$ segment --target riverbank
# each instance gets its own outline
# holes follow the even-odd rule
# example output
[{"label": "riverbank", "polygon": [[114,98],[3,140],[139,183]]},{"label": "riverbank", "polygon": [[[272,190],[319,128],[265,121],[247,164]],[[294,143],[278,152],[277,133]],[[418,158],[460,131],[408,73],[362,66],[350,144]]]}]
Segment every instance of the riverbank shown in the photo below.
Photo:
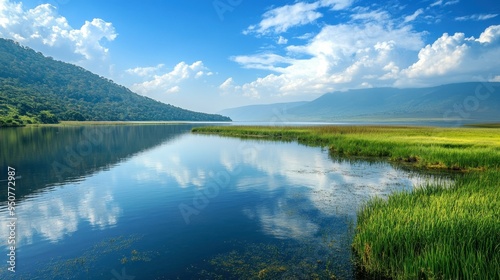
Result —
[{"label": "riverbank", "polygon": [[201,121],[197,122],[193,121],[61,121],[58,123],[49,124],[47,123],[39,123],[19,124],[19,123],[1,126],[0,124],[0,128],[25,127],[39,127],[78,126],[82,126],[117,125],[167,125],[190,124],[216,124],[229,123],[227,122],[205,122]]},{"label": "riverbank", "polygon": [[56,124],[28,124],[23,127],[52,127],[83,126],[115,126],[136,125],[168,125],[191,124],[202,124],[206,122],[200,122],[178,121],[62,121]]},{"label": "riverbank", "polygon": [[433,185],[407,193],[395,193],[386,200],[374,198],[359,210],[355,237],[352,246],[358,257],[358,266],[368,274],[398,279],[494,279],[500,277],[497,266],[500,261],[500,186],[500,129],[490,128],[442,128],[420,127],[370,126],[279,127],[244,127],[229,126],[195,128],[192,132],[215,134],[235,137],[265,139],[285,141],[296,141],[306,145],[328,147],[333,155],[373,157],[395,162],[402,162],[418,169],[434,169],[459,171],[464,173],[452,187]]},{"label": "riverbank", "polygon": [[485,128],[461,128],[382,126],[332,126],[298,127],[269,127],[247,126],[224,126],[222,127],[206,127],[192,129],[196,133],[208,133],[245,138],[257,138],[287,141],[295,141],[307,145],[328,147],[332,154],[343,156],[352,156],[375,157],[386,159],[390,161],[408,163],[418,168],[468,171],[500,168],[500,130]]},{"label": "riverbank", "polygon": [[65,126],[71,126],[92,125],[150,125],[171,124],[178,124],[187,123],[189,122],[175,121],[62,121],[56,125]]}]

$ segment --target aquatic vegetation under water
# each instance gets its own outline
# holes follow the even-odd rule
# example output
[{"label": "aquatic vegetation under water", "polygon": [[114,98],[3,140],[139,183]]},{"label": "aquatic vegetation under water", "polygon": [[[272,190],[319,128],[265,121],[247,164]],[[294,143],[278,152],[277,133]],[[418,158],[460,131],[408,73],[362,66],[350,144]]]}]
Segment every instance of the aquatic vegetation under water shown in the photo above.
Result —
[{"label": "aquatic vegetation under water", "polygon": [[493,128],[442,128],[420,127],[360,126],[286,127],[209,127],[193,129],[194,132],[246,138],[293,141],[312,146],[328,147],[332,155],[347,157],[357,156],[372,157],[405,164],[410,168],[451,170],[464,172],[458,177],[454,185],[436,183],[407,192],[393,193],[388,199],[374,198],[366,203],[359,211],[355,235],[352,247],[356,254],[358,268],[367,276],[400,279],[500,279],[500,163],[500,130]]},{"label": "aquatic vegetation under water", "polygon": [[[219,254],[207,260],[200,266],[194,266],[189,269],[192,275],[201,279],[254,279],[258,280],[263,279],[337,279],[352,278],[351,271],[346,270],[337,260],[338,255],[343,254],[334,249],[330,243],[330,250],[322,249],[318,250],[318,246],[312,244],[306,245],[291,246],[284,243],[271,244],[240,242],[232,242],[236,249],[227,252]],[[329,246],[326,244],[319,244],[320,248],[323,245]]]},{"label": "aquatic vegetation under water", "polygon": [[[106,258],[123,255],[123,258],[116,257],[115,262],[117,268],[128,262],[150,262],[159,252],[145,251],[140,251],[136,249],[143,237],[138,235],[130,235],[128,236],[120,236],[108,238],[93,245],[79,256],[71,259],[51,259],[48,263],[44,263],[43,268],[31,274],[15,279],[79,279],[86,278],[90,271],[96,270],[99,262]],[[106,266],[106,272],[109,272],[110,268]],[[103,275],[104,278],[109,275]]]}]

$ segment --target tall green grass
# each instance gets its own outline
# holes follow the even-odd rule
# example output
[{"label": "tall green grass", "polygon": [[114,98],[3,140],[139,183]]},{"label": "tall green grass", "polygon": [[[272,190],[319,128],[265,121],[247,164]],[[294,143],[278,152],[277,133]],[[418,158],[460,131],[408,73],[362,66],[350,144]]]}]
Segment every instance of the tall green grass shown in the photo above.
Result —
[{"label": "tall green grass", "polygon": [[430,185],[422,189],[417,189],[412,192],[395,193],[386,200],[374,198],[359,210],[356,234],[353,243],[353,248],[359,257],[359,265],[367,271],[395,279],[500,279],[500,172],[487,171],[483,173],[473,173],[460,179],[452,188],[443,188],[437,185]]},{"label": "tall green grass", "polygon": [[221,135],[287,141],[297,141],[302,144],[327,147],[333,155],[373,157],[399,162],[405,162],[417,168],[444,169],[464,171],[464,176],[460,176],[452,187],[437,184],[407,192],[393,194],[387,199],[373,198],[359,210],[355,237],[352,246],[356,254],[359,267],[368,274],[397,279],[500,279],[500,129],[490,128],[444,128],[377,126],[274,127],[227,126],[223,127],[205,127],[192,130],[198,133],[213,133]]},{"label": "tall green grass", "polygon": [[426,168],[459,170],[496,169],[500,168],[500,130],[483,128],[443,128],[421,127],[369,126],[331,126],[309,127],[264,127],[242,126],[226,126],[222,127],[207,127],[192,129],[197,133],[215,133],[220,135],[233,136],[245,138],[258,138],[289,141],[297,141],[303,144],[317,146],[327,146],[333,154],[348,156],[381,157],[392,161],[407,162],[411,163],[417,167]]}]

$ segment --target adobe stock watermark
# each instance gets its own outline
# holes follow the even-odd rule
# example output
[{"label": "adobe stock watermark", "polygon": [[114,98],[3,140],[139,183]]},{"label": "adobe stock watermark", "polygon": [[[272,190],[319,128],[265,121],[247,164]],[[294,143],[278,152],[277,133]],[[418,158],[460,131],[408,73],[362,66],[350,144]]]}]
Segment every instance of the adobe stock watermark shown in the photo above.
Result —
[{"label": "adobe stock watermark", "polygon": [[454,103],[453,108],[443,113],[443,121],[450,122],[454,121],[456,126],[461,126],[464,119],[468,119],[473,116],[473,114],[481,109],[481,104],[484,104],[487,99],[497,90],[493,87],[491,83],[484,82],[476,86],[474,94],[471,94],[466,97],[461,104]]},{"label": "adobe stock watermark", "polygon": [[9,234],[7,244],[8,242],[8,255],[7,253],[8,261],[7,259],[8,266],[7,270],[15,274],[16,264],[16,233],[17,235],[16,226],[17,220],[15,206],[16,208],[16,169],[8,165],[7,172],[8,176],[7,183],[8,205],[8,212],[9,218],[7,218],[8,224]]},{"label": "adobe stock watermark", "polygon": [[125,268],[123,267],[121,270],[121,272],[116,271],[115,269],[111,270],[111,274],[113,275],[113,279],[112,277],[111,280],[133,280],[137,277],[136,276],[128,275]]},{"label": "adobe stock watermark", "polygon": [[290,121],[289,118],[288,120],[289,115],[287,112],[288,107],[284,107],[282,108],[274,108],[272,112],[273,112],[273,117],[270,119],[269,124],[272,127],[280,126],[280,124],[282,125]]},{"label": "adobe stock watermark", "polygon": [[213,0],[212,4],[218,16],[221,21],[224,21],[224,14],[228,12],[233,12],[236,7],[240,5],[243,1],[244,0]]},{"label": "adobe stock watermark", "polygon": [[[179,210],[187,226],[191,223],[191,217],[199,215],[203,209],[205,209],[210,204],[210,200],[218,196],[221,190],[227,188],[231,182],[231,178],[239,175],[242,171],[241,165],[237,165],[232,171],[222,170],[224,171],[218,171],[214,176],[214,172],[209,173],[210,181],[203,189],[198,189],[196,190],[191,203],[183,203],[179,204]],[[284,123],[288,122],[287,115],[287,107],[277,109],[273,109],[273,116],[269,121],[269,126],[279,126]],[[238,149],[240,156],[246,159],[252,159],[256,157],[258,148],[255,144],[249,145],[251,144],[243,142]]]},{"label": "adobe stock watermark", "polygon": [[[214,172],[209,173],[210,181],[203,189],[196,189],[195,193],[192,199],[191,203],[180,203],[178,207],[183,218],[187,226],[191,223],[191,217],[199,215],[203,209],[205,209],[210,204],[210,200],[216,198],[219,194],[221,190],[227,188],[230,184],[232,178],[239,175],[242,171],[241,165],[237,165],[232,171],[222,170],[224,171],[218,171],[214,176]],[[288,116],[286,107],[282,108],[277,108],[273,109],[273,115],[267,124],[271,127],[281,126],[289,121],[287,117]],[[240,156],[246,159],[253,159],[257,156],[258,148],[257,144],[251,144],[243,142],[238,149]]]},{"label": "adobe stock watermark", "polygon": [[[196,216],[200,214],[202,210],[208,207],[211,200],[217,197],[220,193],[220,191],[229,187],[234,177],[239,175],[242,171],[241,165],[237,165],[233,170],[228,170],[218,171],[217,173],[211,172],[208,174],[210,179],[207,185],[206,185],[201,189],[196,189],[193,197],[191,203],[180,203],[178,207],[181,214],[187,226],[191,223],[192,215]],[[245,158],[256,158],[257,149],[256,145],[250,145],[244,142],[238,147],[239,155]]]},{"label": "adobe stock watermark", "polygon": [[62,182],[66,173],[71,174],[73,170],[77,168],[83,164],[84,158],[92,154],[94,148],[103,143],[105,135],[110,134],[112,127],[105,126],[107,127],[90,127],[85,129],[83,133],[83,138],[77,143],[75,147],[68,145],[65,148],[66,155],[62,161],[54,161],[52,164],[52,169],[55,174],[58,178],[58,180]]}]

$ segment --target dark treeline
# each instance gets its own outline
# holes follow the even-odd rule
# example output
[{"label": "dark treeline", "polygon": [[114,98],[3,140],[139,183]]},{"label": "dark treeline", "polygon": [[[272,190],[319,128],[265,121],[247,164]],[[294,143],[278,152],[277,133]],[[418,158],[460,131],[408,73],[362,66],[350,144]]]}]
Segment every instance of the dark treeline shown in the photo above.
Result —
[{"label": "dark treeline", "polygon": [[[138,153],[175,139],[185,133],[189,132],[193,125],[188,124],[184,125],[164,125],[78,126],[43,126],[37,127],[31,126],[19,128],[5,128],[0,131],[0,180],[7,180],[7,166],[16,168],[16,175],[21,177],[17,182],[16,194],[19,199],[27,195],[45,188],[74,181],[110,167]],[[0,188],[0,196],[6,199],[7,188]]]}]

